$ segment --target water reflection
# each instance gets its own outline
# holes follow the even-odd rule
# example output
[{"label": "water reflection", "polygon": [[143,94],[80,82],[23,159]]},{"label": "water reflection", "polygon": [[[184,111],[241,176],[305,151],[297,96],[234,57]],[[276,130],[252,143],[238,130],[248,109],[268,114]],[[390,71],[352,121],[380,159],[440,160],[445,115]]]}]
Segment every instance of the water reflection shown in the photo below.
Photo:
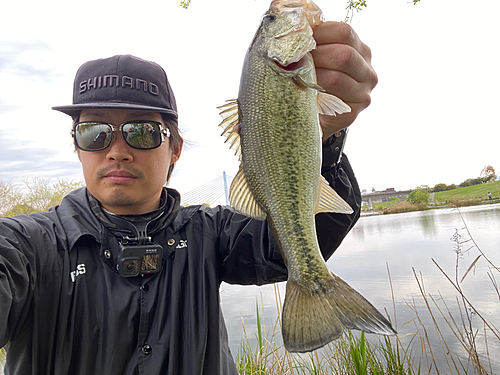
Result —
[{"label": "water reflection", "polygon": [[[408,341],[417,330],[423,334],[423,327],[417,322],[415,309],[430,337],[430,343],[436,348],[434,353],[442,371],[447,371],[445,364],[449,357],[442,351],[433,322],[421,294],[416,278],[429,297],[429,303],[432,307],[434,316],[448,343],[452,354],[466,358],[465,351],[456,339],[444,318],[439,314],[438,306],[445,314],[448,308],[460,321],[460,311],[464,309],[461,300],[443,272],[454,281],[458,255],[453,251],[454,243],[450,240],[457,229],[464,238],[468,237],[467,228],[481,249],[495,265],[500,266],[500,204],[462,208],[460,212],[455,209],[447,209],[391,215],[362,217],[328,263],[330,268],[366,297],[382,312],[386,308],[392,318],[397,320],[397,328],[401,338]],[[276,304],[273,286],[259,287],[222,285],[221,297],[229,333],[232,350],[237,352],[242,336],[241,317],[245,320],[246,331],[251,341],[255,336],[255,312],[256,300],[262,298],[264,305],[265,325],[270,330],[277,318]],[[488,263],[481,258],[461,285],[465,294],[484,318],[498,327],[500,323],[500,302],[490,277],[500,280],[498,272],[491,273]],[[462,245],[463,254],[458,259],[458,270],[462,276],[479,254],[476,248],[469,249],[471,241]],[[494,373],[500,373],[500,359],[490,353],[500,353],[500,340],[488,335],[490,358],[495,369]],[[484,327],[476,313],[471,317],[479,337],[484,334]],[[485,355],[484,338],[480,338],[478,346],[481,355]],[[283,282],[278,288],[283,299],[285,286]],[[435,263],[442,267],[442,273]],[[393,309],[393,293],[395,309]]]},{"label": "water reflection", "polygon": [[436,236],[438,231],[437,231],[434,214],[435,216],[435,210],[431,210],[433,211],[428,211],[423,213],[420,217],[420,221],[423,231],[427,238],[428,237],[432,238]]}]

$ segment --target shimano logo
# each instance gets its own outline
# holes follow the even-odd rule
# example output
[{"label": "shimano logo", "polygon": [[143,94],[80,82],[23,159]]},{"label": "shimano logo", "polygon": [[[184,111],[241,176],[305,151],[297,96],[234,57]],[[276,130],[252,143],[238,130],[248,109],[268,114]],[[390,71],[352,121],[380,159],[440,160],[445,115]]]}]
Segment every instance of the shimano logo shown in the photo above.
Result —
[{"label": "shimano logo", "polygon": [[141,90],[150,94],[157,96],[159,93],[159,89],[157,85],[151,82],[137,78],[127,76],[111,75],[105,75],[101,76],[93,77],[83,81],[81,81],[79,85],[80,89],[79,93],[82,94],[89,91],[109,87],[117,87],[133,89],[137,90]]},{"label": "shimano logo", "polygon": [[86,272],[85,264],[79,264],[78,266],[77,264],[77,269],[74,271],[70,272],[70,275],[72,282],[75,282],[77,276],[87,273]]}]

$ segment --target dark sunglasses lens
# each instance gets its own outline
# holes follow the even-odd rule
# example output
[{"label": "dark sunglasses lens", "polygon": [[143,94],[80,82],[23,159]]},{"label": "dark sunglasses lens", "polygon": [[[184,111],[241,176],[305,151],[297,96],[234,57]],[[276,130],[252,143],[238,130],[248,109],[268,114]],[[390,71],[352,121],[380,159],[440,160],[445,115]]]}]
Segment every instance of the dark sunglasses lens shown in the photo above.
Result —
[{"label": "dark sunglasses lens", "polygon": [[98,150],[106,148],[109,144],[111,140],[112,136],[112,130],[110,126],[102,123],[88,122],[76,124],[75,131],[75,140],[78,147],[84,150]]},{"label": "dark sunglasses lens", "polygon": [[162,141],[161,136],[159,124],[155,122],[131,122],[123,125],[122,132],[124,138],[128,145],[134,148],[141,149],[151,149],[160,146]]}]

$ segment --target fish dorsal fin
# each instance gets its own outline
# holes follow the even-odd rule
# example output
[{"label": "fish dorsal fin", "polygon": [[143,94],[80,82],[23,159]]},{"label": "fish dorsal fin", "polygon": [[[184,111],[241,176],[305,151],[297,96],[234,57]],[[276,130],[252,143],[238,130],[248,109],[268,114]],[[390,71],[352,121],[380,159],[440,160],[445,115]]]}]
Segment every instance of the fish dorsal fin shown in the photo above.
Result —
[{"label": "fish dorsal fin", "polygon": [[240,169],[232,181],[229,194],[229,200],[232,207],[243,214],[261,220],[266,220],[267,215],[255,198],[249,186],[242,167],[240,164]]},{"label": "fish dorsal fin", "polygon": [[325,178],[321,175],[320,184],[320,188],[319,197],[315,213],[326,212],[332,212],[345,214],[349,214],[353,213],[352,208],[338,195],[336,191],[332,189]]},{"label": "fish dorsal fin", "polygon": [[219,126],[224,129],[221,135],[226,138],[225,143],[230,143],[230,148],[235,150],[235,153],[241,162],[241,149],[239,131],[239,104],[237,99],[233,100],[228,100],[227,103],[219,107],[218,108],[223,119]]},{"label": "fish dorsal fin", "polygon": [[325,92],[318,92],[317,97],[317,101],[318,113],[326,115],[335,116],[339,114],[351,112],[351,108],[339,98],[333,95],[329,94]]}]

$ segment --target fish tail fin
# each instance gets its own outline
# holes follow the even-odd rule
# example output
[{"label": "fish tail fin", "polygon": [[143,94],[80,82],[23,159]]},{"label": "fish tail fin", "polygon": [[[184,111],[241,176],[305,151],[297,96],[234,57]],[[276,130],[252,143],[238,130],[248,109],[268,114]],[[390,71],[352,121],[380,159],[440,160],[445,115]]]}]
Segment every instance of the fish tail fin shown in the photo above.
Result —
[{"label": "fish tail fin", "polygon": [[386,335],[392,335],[397,334],[390,322],[368,301],[339,277],[331,272],[332,277],[325,286],[313,289],[302,286],[292,279],[287,282],[285,301],[283,309],[282,326],[282,331],[285,348],[290,352],[308,352],[319,348],[336,339],[342,334],[344,329],[355,329],[370,333]]}]

